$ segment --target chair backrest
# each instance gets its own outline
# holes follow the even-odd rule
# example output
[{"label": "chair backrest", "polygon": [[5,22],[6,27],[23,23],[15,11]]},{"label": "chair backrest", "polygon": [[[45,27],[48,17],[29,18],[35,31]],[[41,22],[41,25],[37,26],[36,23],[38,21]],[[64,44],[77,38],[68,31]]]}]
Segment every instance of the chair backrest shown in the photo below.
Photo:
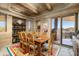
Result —
[{"label": "chair backrest", "polygon": [[27,39],[27,36],[26,32],[22,32],[22,37],[23,41],[27,41],[28,37]]},{"label": "chair backrest", "polygon": [[22,32],[18,32],[19,39],[22,40]]},{"label": "chair backrest", "polygon": [[29,33],[27,35],[29,43],[30,44],[34,44],[34,40],[32,35],[33,34]]},{"label": "chair backrest", "polygon": [[26,32],[18,32],[19,38],[21,41],[27,41],[27,37]]},{"label": "chair backrest", "polygon": [[56,35],[56,33],[51,33],[51,40],[50,40],[52,44],[54,42]]},{"label": "chair backrest", "polygon": [[51,33],[50,38],[48,42],[48,52],[50,56],[52,54],[53,44],[55,37],[56,33]]},{"label": "chair backrest", "polygon": [[35,33],[37,32],[32,32],[33,35],[37,34]]}]

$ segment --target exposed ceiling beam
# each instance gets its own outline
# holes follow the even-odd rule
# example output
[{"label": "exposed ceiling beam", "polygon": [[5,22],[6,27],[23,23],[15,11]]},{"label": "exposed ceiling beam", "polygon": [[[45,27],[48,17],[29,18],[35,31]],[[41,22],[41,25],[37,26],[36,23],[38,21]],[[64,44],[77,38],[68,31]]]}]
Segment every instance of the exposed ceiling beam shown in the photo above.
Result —
[{"label": "exposed ceiling beam", "polygon": [[33,12],[37,14],[38,12],[37,13],[37,8],[31,4],[30,3],[24,4],[26,3],[22,3],[20,4],[27,8]]},{"label": "exposed ceiling beam", "polygon": [[50,9],[51,11],[51,5],[48,3],[46,3],[46,5],[49,11]]},{"label": "exposed ceiling beam", "polygon": [[5,10],[1,8],[0,7],[0,12],[6,14],[14,16],[19,18],[26,19],[31,18],[27,16],[20,13],[18,13],[14,11],[10,10],[10,11]]},{"label": "exposed ceiling beam", "polygon": [[[64,8],[60,8],[55,10],[52,10],[53,11],[47,12],[47,13],[43,13],[38,16],[37,16],[35,18],[45,18],[45,17],[54,17],[54,14],[55,16],[59,13],[63,12],[65,10],[69,9],[71,7],[78,5],[78,4],[73,4],[73,3],[69,4],[68,5],[64,6]],[[73,12],[75,9],[69,12]],[[68,11],[67,14],[69,13]],[[59,16],[61,16],[60,14]],[[64,14],[65,15],[65,13]],[[56,14],[56,15],[55,14]]]},{"label": "exposed ceiling beam", "polygon": [[18,12],[22,12],[26,10],[26,9],[21,6],[18,4],[14,4],[13,6],[12,4],[12,9]]}]

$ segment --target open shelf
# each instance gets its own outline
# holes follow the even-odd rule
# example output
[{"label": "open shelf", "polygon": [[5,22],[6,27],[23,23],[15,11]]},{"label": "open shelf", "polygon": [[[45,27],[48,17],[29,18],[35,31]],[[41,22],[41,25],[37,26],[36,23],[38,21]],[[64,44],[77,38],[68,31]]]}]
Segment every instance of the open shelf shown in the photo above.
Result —
[{"label": "open shelf", "polygon": [[[13,30],[12,35],[12,43],[18,43],[20,41],[18,36],[18,32],[25,31],[26,31],[26,20],[21,19],[14,17],[13,16],[12,28],[12,32]],[[18,20],[21,20],[22,22],[20,25],[18,22]]]}]

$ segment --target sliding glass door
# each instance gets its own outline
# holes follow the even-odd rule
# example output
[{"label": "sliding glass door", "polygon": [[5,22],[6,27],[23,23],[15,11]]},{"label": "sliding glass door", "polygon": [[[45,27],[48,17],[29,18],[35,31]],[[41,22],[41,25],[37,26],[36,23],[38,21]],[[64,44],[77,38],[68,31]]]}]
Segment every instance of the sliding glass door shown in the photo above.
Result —
[{"label": "sliding glass door", "polygon": [[72,46],[71,35],[71,33],[75,32],[75,16],[73,15],[71,16],[63,17],[62,22],[62,44],[67,45],[68,45]]},{"label": "sliding glass door", "polygon": [[[60,17],[59,17],[55,19],[53,17],[52,22],[52,29],[55,29],[57,26],[56,32],[57,34],[56,35],[57,37],[55,41],[53,41],[59,44],[62,44],[72,46],[72,42],[71,33],[75,33],[76,29],[76,22],[77,24],[76,19],[78,17],[74,17],[77,15],[70,15],[72,16]],[[55,20],[57,20],[57,24],[55,24]],[[55,25],[56,25],[56,26],[55,27]]]}]

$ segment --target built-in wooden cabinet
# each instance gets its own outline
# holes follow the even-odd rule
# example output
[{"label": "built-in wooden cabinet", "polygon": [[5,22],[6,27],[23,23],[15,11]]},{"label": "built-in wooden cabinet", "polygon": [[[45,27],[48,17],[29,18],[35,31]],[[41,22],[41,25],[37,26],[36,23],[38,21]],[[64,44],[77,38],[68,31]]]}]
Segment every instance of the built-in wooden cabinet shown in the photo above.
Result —
[{"label": "built-in wooden cabinet", "polygon": [[25,31],[26,31],[26,20],[21,19],[13,17],[12,26],[12,43],[16,43],[20,41],[18,36],[18,32]]}]

